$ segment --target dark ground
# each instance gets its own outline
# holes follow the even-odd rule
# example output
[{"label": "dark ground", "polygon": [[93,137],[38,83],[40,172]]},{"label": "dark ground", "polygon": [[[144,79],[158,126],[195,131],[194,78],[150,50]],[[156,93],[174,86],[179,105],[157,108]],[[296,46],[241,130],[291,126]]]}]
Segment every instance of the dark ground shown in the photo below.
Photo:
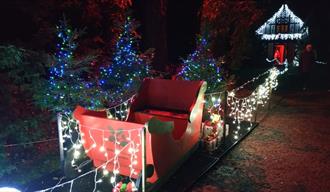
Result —
[{"label": "dark ground", "polygon": [[302,192],[322,192],[330,191],[330,163],[330,90],[329,75],[327,75],[327,67],[321,66],[315,74],[311,82],[309,90],[305,91],[301,90],[301,81],[291,72],[284,75],[280,81],[278,90],[273,94],[270,111],[264,110],[264,113],[259,115],[260,125],[242,142],[207,174],[196,183],[191,190],[195,192],[217,191],[230,192],[242,191],[245,192],[261,191]]}]

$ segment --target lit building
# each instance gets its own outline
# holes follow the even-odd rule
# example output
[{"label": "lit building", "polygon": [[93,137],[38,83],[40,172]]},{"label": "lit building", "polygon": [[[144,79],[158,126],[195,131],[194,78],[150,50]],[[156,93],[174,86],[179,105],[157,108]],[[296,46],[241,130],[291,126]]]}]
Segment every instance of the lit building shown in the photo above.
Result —
[{"label": "lit building", "polygon": [[267,55],[269,59],[273,59],[276,56],[280,63],[282,63],[286,60],[290,65],[293,61],[295,56],[295,51],[297,47],[297,42],[307,37],[308,35],[308,27],[304,25],[304,22],[298,17],[288,8],[287,4],[283,4],[279,10],[269,19],[261,26],[256,30],[257,35],[261,37],[259,38],[264,41],[267,48]]}]

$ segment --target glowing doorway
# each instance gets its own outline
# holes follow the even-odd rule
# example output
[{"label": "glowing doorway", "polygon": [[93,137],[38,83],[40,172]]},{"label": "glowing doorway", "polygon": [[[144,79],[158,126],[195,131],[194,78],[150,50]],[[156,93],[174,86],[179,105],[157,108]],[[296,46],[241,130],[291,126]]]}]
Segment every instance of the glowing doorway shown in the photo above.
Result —
[{"label": "glowing doorway", "polygon": [[283,63],[284,60],[285,46],[286,45],[280,44],[276,45],[275,44],[274,55],[274,59],[276,58],[281,63]]}]

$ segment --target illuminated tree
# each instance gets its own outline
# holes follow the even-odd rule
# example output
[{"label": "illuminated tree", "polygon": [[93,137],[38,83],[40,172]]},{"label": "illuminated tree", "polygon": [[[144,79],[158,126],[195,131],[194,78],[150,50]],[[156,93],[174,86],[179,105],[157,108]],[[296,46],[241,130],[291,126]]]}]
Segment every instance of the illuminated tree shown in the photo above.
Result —
[{"label": "illuminated tree", "polygon": [[218,91],[222,88],[223,84],[222,77],[222,71],[220,67],[220,61],[214,58],[210,49],[210,45],[208,41],[205,37],[198,36],[196,44],[196,50],[187,57],[187,59],[183,60],[183,68],[180,74],[184,79],[189,80],[203,80],[207,81],[208,89],[207,87],[207,92],[214,92]]},{"label": "illuminated tree", "polygon": [[57,112],[71,112],[77,104],[87,107],[94,108],[102,107],[102,93],[97,88],[95,83],[86,81],[84,78],[84,74],[88,73],[88,68],[91,62],[94,58],[89,56],[80,60],[73,57],[73,55],[77,47],[76,41],[80,33],[76,30],[72,30],[65,20],[60,20],[60,24],[57,28],[57,38],[58,36],[57,51],[54,57],[55,57],[54,62],[49,71],[49,80],[40,85],[40,91],[34,96],[36,101],[39,106],[53,110]]},{"label": "illuminated tree", "polygon": [[137,25],[136,22],[129,17],[128,16],[126,20],[121,27],[121,32],[118,37],[116,45],[114,51],[112,62],[109,66],[101,68],[100,75],[100,80],[99,82],[101,86],[108,93],[108,100],[114,100],[118,102],[122,100],[131,95],[130,93],[134,92],[143,78],[148,76],[148,68],[149,58],[141,57],[144,55],[139,52],[137,39],[139,38],[136,32]]}]

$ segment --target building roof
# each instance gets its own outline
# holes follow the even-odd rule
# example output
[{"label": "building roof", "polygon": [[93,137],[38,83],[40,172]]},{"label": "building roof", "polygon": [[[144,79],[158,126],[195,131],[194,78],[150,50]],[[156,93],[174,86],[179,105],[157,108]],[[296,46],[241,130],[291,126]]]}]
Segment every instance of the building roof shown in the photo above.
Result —
[{"label": "building roof", "polygon": [[[288,8],[287,4],[283,4],[279,10],[269,19],[260,27],[256,30],[256,33],[262,37],[259,37],[263,40],[299,40],[303,38],[304,36],[308,34],[308,28],[304,26],[304,22],[298,17]],[[282,24],[287,25],[287,29],[285,33],[283,32],[279,32],[277,29],[277,25],[281,25]]]}]

